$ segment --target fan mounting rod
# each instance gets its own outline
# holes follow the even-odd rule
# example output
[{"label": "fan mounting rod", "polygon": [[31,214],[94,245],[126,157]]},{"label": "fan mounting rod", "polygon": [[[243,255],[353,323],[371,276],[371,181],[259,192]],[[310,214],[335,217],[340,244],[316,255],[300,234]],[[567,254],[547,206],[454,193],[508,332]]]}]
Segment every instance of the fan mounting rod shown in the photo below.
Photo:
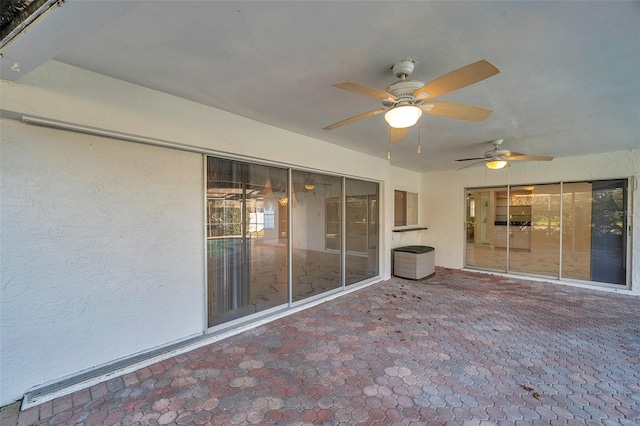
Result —
[{"label": "fan mounting rod", "polygon": [[394,100],[383,100],[383,105],[387,107],[391,107],[402,102],[408,102],[415,105],[415,99],[414,92],[425,85],[422,81],[412,80],[406,80],[413,71],[415,67],[415,62],[411,60],[404,60],[395,63],[392,69],[395,76],[401,80],[392,83],[384,90],[398,98]]}]

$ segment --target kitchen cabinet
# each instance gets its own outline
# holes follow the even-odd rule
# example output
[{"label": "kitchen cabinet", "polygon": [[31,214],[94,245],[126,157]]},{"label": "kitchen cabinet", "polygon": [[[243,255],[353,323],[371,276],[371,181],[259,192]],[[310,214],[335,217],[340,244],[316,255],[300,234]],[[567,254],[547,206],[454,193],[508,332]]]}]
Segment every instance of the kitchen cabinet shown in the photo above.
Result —
[{"label": "kitchen cabinet", "polygon": [[506,248],[517,249],[530,250],[531,246],[531,235],[530,230],[531,226],[531,205],[525,204],[509,204],[506,192],[496,193],[496,205],[494,221],[494,246],[497,248]]},{"label": "kitchen cabinet", "polygon": [[530,250],[530,226],[524,226],[518,227],[512,225],[510,233],[510,248],[517,249],[521,249]]},{"label": "kitchen cabinet", "polygon": [[507,235],[509,239],[509,247],[512,249],[519,249],[530,250],[530,226],[510,226],[507,232],[507,226],[494,226],[495,234],[495,248],[507,248]]},{"label": "kitchen cabinet", "polygon": [[496,226],[494,227],[495,233],[495,247],[500,248],[506,248],[507,244],[507,226]]}]

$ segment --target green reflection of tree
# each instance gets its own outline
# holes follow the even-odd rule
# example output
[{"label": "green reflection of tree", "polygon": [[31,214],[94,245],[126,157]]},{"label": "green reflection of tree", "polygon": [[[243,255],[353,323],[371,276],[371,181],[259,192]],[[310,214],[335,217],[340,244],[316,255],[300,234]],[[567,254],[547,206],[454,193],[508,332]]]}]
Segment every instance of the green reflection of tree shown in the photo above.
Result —
[{"label": "green reflection of tree", "polygon": [[622,235],[624,224],[624,192],[620,189],[606,190],[595,192],[594,195],[592,209],[592,219],[593,233],[598,236],[613,235]]},{"label": "green reflection of tree", "polygon": [[213,237],[232,236],[242,236],[242,219],[241,208],[237,206],[237,202],[224,200],[208,200],[208,214],[209,236]]}]

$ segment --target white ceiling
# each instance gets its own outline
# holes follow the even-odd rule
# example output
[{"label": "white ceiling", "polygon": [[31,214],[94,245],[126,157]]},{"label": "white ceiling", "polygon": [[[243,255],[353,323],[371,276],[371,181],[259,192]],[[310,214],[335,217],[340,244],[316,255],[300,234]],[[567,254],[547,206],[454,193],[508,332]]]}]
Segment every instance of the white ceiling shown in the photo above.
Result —
[{"label": "white ceiling", "polygon": [[[425,172],[462,167],[454,159],[479,156],[492,146],[482,142],[498,138],[505,139],[503,147],[526,154],[559,157],[640,148],[640,2],[434,1],[294,1],[142,1],[111,2],[68,0],[3,50],[2,79],[15,80],[49,58],[225,110],[242,116],[386,159],[388,147],[386,125],[381,114],[329,131],[322,129],[329,124],[381,106],[378,100],[332,87],[334,83],[350,81],[382,90],[396,79],[389,69],[397,60],[412,59],[417,63],[412,78],[427,82],[448,72],[481,59],[489,60],[502,71],[496,76],[438,98],[442,100],[471,104],[493,109],[493,114],[481,123],[431,116],[423,118],[420,129],[422,154],[416,155],[417,129],[411,130],[406,140],[391,147],[392,165]],[[13,63],[20,63],[20,74],[10,70]]]}]

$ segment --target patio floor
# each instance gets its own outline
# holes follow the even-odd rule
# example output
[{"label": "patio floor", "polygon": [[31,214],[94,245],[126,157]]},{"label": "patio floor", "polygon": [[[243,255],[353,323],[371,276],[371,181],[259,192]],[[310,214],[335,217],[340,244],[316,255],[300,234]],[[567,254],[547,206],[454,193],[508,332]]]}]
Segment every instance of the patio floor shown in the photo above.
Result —
[{"label": "patio floor", "polygon": [[343,425],[438,424],[467,425],[514,424],[640,424],[640,297],[448,269],[437,268],[435,277],[420,282],[396,278],[379,283],[196,350],[20,412],[17,403],[3,408],[0,419],[2,425],[25,424],[222,424]]}]

